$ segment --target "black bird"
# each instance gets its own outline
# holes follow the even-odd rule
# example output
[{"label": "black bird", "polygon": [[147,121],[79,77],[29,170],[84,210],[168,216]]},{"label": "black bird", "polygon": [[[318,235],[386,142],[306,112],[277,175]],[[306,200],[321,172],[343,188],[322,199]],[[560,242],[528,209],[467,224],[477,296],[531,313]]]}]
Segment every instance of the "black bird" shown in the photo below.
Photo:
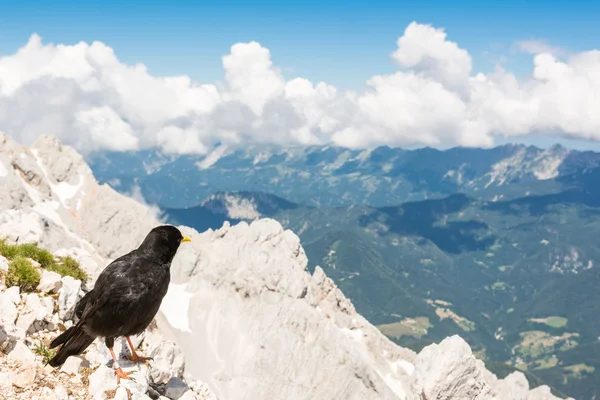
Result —
[{"label": "black bird", "polygon": [[79,320],[75,325],[64,332],[50,343],[50,349],[62,344],[58,352],[48,363],[54,367],[62,365],[69,356],[81,354],[97,337],[103,337],[114,361],[117,379],[130,379],[117,362],[113,349],[115,338],[125,336],[133,355],[129,358],[134,361],[147,363],[148,359],[137,356],[129,337],[142,333],[150,323],[158,311],[163,298],[167,292],[170,279],[170,269],[171,263],[181,243],[190,241],[189,237],[183,235],[175,226],[163,225],[152,229],[138,248],[116,259],[105,268],[99,276],[93,289],[84,295],[75,308],[75,313]]}]

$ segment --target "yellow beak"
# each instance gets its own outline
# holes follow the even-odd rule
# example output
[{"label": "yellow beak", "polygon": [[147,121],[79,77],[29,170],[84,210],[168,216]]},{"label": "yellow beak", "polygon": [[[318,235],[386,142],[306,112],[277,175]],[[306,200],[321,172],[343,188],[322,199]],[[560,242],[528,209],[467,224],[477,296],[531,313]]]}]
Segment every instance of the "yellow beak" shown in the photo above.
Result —
[{"label": "yellow beak", "polygon": [[181,241],[182,243],[185,242],[191,242],[191,239],[188,237],[186,236],[185,235]]}]

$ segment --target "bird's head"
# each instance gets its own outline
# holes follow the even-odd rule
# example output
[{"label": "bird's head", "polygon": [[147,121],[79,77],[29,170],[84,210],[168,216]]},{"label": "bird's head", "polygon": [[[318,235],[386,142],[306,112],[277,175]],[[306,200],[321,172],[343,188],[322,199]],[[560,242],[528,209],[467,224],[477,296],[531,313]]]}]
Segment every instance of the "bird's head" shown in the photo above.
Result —
[{"label": "bird's head", "polygon": [[152,254],[156,257],[158,257],[164,262],[170,262],[175,255],[181,243],[190,242],[190,238],[182,234],[179,229],[171,225],[162,225],[152,229],[146,237],[140,247],[141,250]]}]

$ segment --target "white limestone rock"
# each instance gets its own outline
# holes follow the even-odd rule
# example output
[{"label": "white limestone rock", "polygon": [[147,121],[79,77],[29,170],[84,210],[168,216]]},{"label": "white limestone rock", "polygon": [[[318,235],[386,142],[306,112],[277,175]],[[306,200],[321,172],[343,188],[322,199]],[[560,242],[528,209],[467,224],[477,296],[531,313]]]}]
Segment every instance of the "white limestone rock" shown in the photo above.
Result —
[{"label": "white limestone rock", "polygon": [[24,364],[16,371],[12,380],[12,384],[17,387],[22,389],[30,387],[35,381],[37,373],[36,366],[33,362],[29,362]]},{"label": "white limestone rock", "polygon": [[468,344],[457,335],[445,339],[440,343],[427,346],[419,354],[416,359],[412,387],[415,399],[422,399],[422,398],[443,400],[458,399],[487,400],[491,397],[491,388],[485,380],[480,366],[476,361]]},{"label": "white limestone rock", "polygon": [[101,397],[106,391],[115,390],[117,389],[117,381],[114,370],[104,365],[102,365],[89,376],[89,384],[88,391],[89,395],[96,398]]},{"label": "white limestone rock", "polygon": [[71,318],[76,304],[79,298],[79,292],[81,288],[81,281],[75,279],[69,276],[65,276],[61,278],[62,285],[59,291],[59,296],[58,301],[59,309],[58,314],[61,319],[65,320]]},{"label": "white limestone rock", "polygon": [[57,293],[62,286],[61,275],[53,271],[42,270],[40,282],[36,290],[46,293]]},{"label": "white limestone rock", "polygon": [[38,392],[38,396],[35,400],[56,400],[56,397],[54,392],[51,388],[47,387],[41,387]]},{"label": "white limestone rock", "polygon": [[61,367],[60,371],[69,375],[74,375],[78,373],[82,365],[83,360],[81,357],[77,356],[71,356],[66,359],[64,363]]},{"label": "white limestone rock", "polygon": [[129,400],[129,395],[127,389],[123,386],[119,386],[117,389],[114,397],[113,400]]},{"label": "white limestone rock", "polygon": [[21,341],[17,341],[13,349],[8,355],[8,359],[15,361],[19,364],[23,364],[32,363],[35,361],[35,356],[29,348]]},{"label": "white limestone rock", "polygon": [[7,390],[12,386],[13,382],[14,372],[12,371],[1,371],[0,374],[0,390],[4,390],[3,391]]},{"label": "white limestone rock", "polygon": [[0,255],[0,271],[5,272],[7,272],[8,271],[9,263],[8,259],[7,259],[3,256]]},{"label": "white limestone rock", "polygon": [[25,296],[25,305],[26,309],[33,313],[35,317],[35,320],[39,321],[43,320],[52,313],[53,310],[48,308],[42,301],[38,295],[34,293],[30,293]]},{"label": "white limestone rock", "polygon": [[[501,380],[496,379],[492,384],[492,394],[496,400],[526,400],[529,390],[529,384],[524,374],[517,371],[510,374]],[[489,378],[487,382],[490,382]]]},{"label": "white limestone rock", "polygon": [[137,365],[127,360],[120,360],[119,363],[125,372],[131,372],[131,380],[121,380],[120,386],[123,386],[133,393],[145,394],[148,390],[149,384],[150,383],[149,376],[149,371],[147,366],[143,364],[139,364]]},{"label": "white limestone rock", "polygon": [[36,315],[33,312],[29,311],[28,312],[20,314],[17,319],[16,323],[16,327],[26,332],[31,328],[36,319]]},{"label": "white limestone rock", "polygon": [[15,326],[16,321],[18,316],[18,312],[16,304],[13,300],[13,296],[12,296],[7,289],[4,293],[0,293],[0,325],[4,326],[6,329],[10,329]]},{"label": "white limestone rock", "polygon": [[17,305],[20,303],[21,299],[20,294],[20,290],[18,286],[14,286],[7,288],[3,295],[10,301],[14,304]]},{"label": "white limestone rock", "polygon": [[58,385],[54,387],[54,392],[56,399],[57,400],[68,400],[69,398],[68,392],[67,391],[63,385]]},{"label": "white limestone rock", "polygon": [[535,388],[528,392],[527,397],[526,396],[525,400],[557,400],[558,398],[554,396],[551,392],[550,388],[546,385],[542,385]]},{"label": "white limestone rock", "polygon": [[178,399],[179,400],[196,400],[199,398],[192,390],[188,390],[182,394]]},{"label": "white limestone rock", "polygon": [[150,374],[154,383],[166,383],[173,377],[181,376],[184,372],[185,360],[184,355],[178,347],[175,342],[168,340],[163,340],[150,346],[149,356],[154,359],[151,363]]}]

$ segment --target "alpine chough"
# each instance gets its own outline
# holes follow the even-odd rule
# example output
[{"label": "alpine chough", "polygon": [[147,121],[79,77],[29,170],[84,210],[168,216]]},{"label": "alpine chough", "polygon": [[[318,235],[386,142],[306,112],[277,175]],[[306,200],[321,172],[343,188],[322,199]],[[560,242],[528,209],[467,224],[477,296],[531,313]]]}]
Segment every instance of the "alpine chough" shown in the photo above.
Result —
[{"label": "alpine chough", "polygon": [[150,323],[158,311],[163,298],[167,292],[169,284],[171,263],[181,243],[191,241],[188,237],[182,235],[176,227],[169,225],[164,225],[153,228],[138,248],[118,258],[108,265],[98,277],[93,289],[80,299],[75,308],[75,315],[80,318],[75,325],[61,334],[51,342],[50,348],[63,345],[48,363],[55,367],[62,365],[69,356],[81,354],[97,337],[103,337],[114,361],[117,379],[130,379],[117,362],[113,349],[115,338],[125,336],[133,354],[128,358],[136,362],[148,363],[148,359],[138,356],[128,336],[140,334]]}]

